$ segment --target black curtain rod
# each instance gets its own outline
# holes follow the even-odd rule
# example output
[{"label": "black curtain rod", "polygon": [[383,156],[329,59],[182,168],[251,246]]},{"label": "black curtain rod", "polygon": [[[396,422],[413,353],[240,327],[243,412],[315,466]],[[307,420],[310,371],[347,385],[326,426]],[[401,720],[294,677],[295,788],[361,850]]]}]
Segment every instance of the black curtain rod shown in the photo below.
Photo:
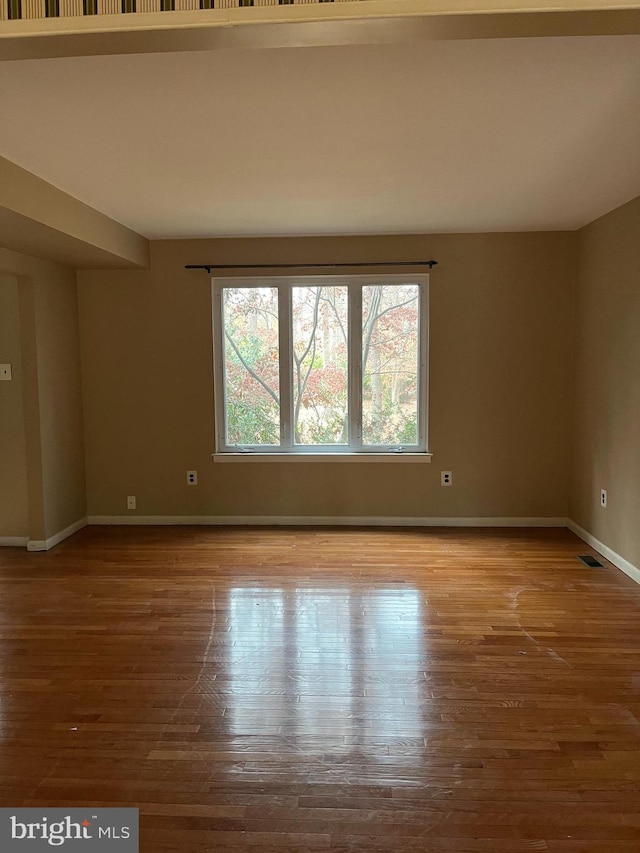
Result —
[{"label": "black curtain rod", "polygon": [[239,270],[262,269],[301,269],[358,267],[419,266],[428,266],[430,269],[439,263],[434,260],[424,261],[372,262],[340,263],[294,264],[217,264],[185,265],[185,269],[192,270],[206,270],[210,274],[212,270]]}]

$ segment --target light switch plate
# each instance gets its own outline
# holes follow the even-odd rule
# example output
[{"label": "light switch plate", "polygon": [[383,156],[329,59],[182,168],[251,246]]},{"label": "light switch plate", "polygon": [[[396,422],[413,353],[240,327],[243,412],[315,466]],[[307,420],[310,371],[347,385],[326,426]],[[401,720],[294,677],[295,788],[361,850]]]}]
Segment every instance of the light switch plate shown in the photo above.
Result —
[{"label": "light switch plate", "polygon": [[11,364],[0,364],[0,381],[8,381],[12,380],[12,373]]}]

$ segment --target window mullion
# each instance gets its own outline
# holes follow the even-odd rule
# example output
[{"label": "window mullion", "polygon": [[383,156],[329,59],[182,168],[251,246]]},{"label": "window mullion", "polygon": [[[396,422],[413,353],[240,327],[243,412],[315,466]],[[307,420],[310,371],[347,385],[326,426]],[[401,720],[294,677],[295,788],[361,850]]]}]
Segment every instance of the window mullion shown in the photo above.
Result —
[{"label": "window mullion", "polygon": [[349,378],[348,395],[349,417],[349,443],[352,448],[360,448],[362,444],[362,287],[358,284],[350,284],[348,289],[349,295],[349,311],[348,318],[349,340]]},{"label": "window mullion", "polygon": [[280,435],[281,447],[289,449],[293,448],[293,407],[292,374],[292,290],[290,285],[281,284],[278,288],[279,326],[279,356],[280,400]]}]

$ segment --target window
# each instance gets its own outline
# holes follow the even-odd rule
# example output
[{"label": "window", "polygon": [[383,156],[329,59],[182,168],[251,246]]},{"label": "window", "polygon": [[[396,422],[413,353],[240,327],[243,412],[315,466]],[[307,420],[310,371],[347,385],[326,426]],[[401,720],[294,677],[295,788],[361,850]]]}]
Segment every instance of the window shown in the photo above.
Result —
[{"label": "window", "polygon": [[428,276],[322,276],[289,278],[213,279],[213,312],[217,453],[302,454],[379,454],[426,453]]}]

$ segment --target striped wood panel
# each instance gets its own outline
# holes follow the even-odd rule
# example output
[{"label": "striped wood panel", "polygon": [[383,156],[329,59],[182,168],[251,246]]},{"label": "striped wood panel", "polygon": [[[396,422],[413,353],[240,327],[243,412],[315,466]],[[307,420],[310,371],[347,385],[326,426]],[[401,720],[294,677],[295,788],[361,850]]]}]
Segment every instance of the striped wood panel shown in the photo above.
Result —
[{"label": "striped wood panel", "polygon": [[66,17],[83,16],[83,4],[82,0],[60,0],[60,17]]},{"label": "striped wood panel", "polygon": [[45,4],[44,0],[21,0],[22,16],[23,19],[34,19],[46,17],[45,10]]},{"label": "striped wood panel", "polygon": [[79,17],[92,14],[109,15],[138,12],[183,11],[203,9],[226,9],[247,6],[261,7],[268,6],[310,4],[326,2],[353,2],[353,0],[0,0],[0,21],[20,19],[36,19],[48,17]]}]

